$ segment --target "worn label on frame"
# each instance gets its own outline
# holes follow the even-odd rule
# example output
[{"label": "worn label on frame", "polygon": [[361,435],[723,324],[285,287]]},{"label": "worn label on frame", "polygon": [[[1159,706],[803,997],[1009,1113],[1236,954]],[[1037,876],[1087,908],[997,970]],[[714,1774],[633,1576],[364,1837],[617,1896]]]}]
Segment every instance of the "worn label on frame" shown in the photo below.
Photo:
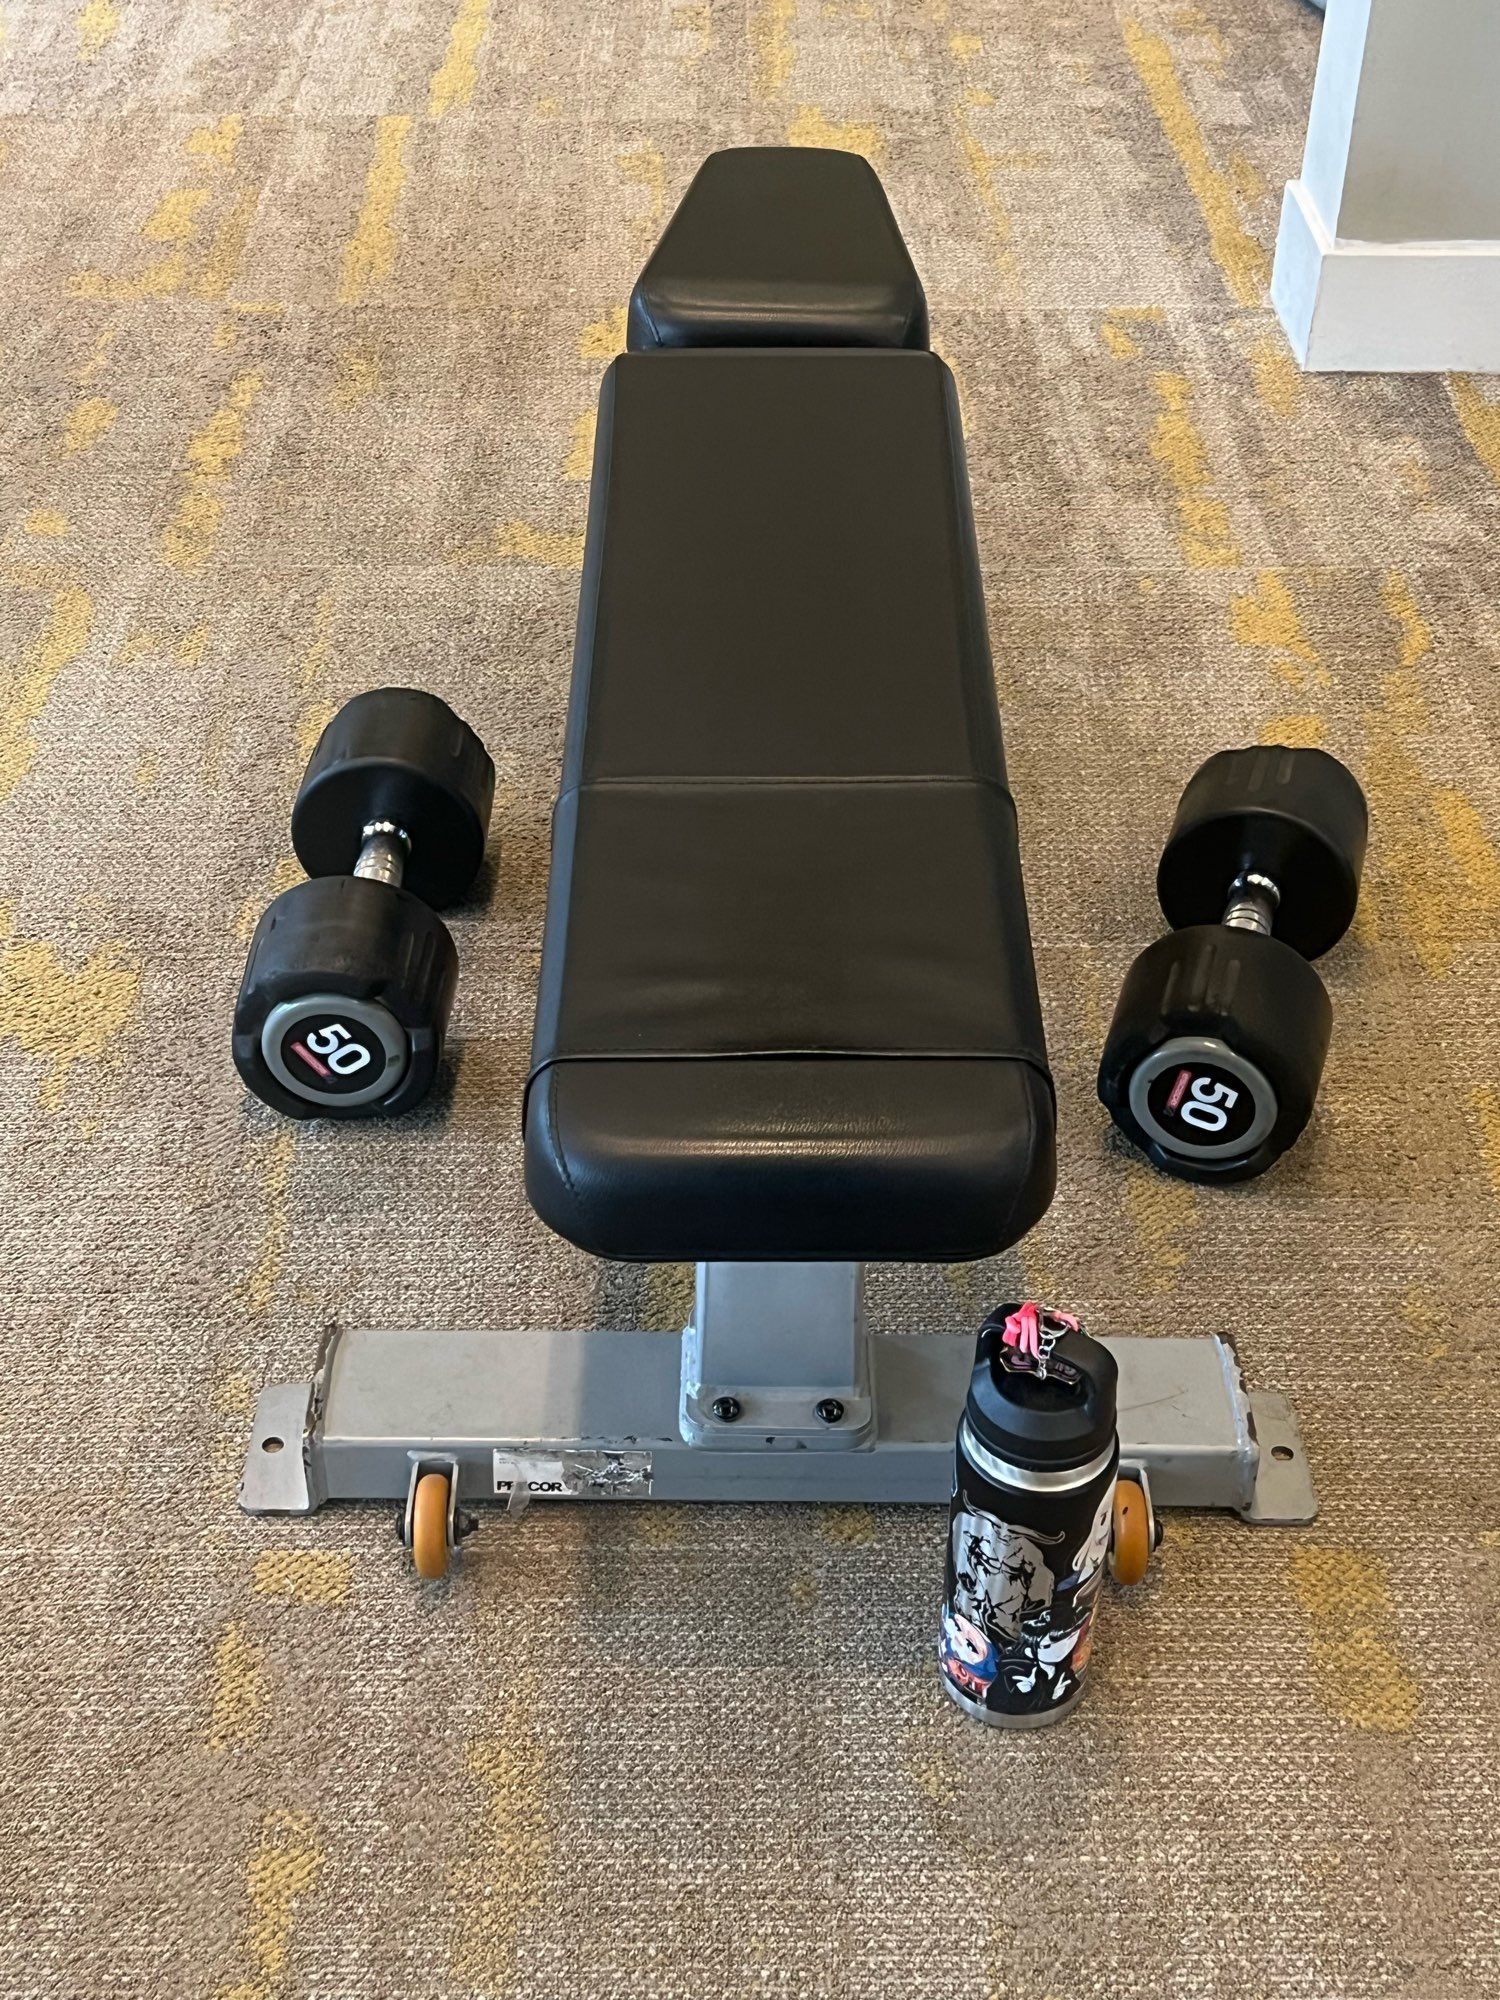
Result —
[{"label": "worn label on frame", "polygon": [[519,1504],[542,1499],[649,1498],[652,1488],[652,1457],[649,1451],[629,1448],[601,1448],[546,1452],[522,1448],[496,1448],[493,1453],[494,1489],[497,1497]]}]

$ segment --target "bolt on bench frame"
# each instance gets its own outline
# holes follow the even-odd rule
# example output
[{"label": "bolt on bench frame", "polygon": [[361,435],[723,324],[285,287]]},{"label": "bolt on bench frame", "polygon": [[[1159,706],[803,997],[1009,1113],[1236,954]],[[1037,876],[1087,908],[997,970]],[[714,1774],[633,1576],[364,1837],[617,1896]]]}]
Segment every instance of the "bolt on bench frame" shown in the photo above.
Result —
[{"label": "bolt on bench frame", "polygon": [[[951,1491],[954,1437],[974,1360],[974,1335],[871,1335],[864,1311],[864,1270],[860,1264],[699,1264],[694,1319],[685,1332],[329,1330],[311,1380],[262,1390],[238,1500],[247,1513],[308,1514],[330,1500],[407,1501],[421,1472],[449,1473],[452,1503],[499,1500],[514,1510],[534,1498],[947,1504]],[[1218,1336],[1107,1339],[1118,1364],[1121,1465],[1145,1476],[1155,1505],[1231,1509],[1253,1523],[1309,1522],[1317,1507],[1296,1422],[1280,1394],[1245,1390],[1232,1348]]]}]

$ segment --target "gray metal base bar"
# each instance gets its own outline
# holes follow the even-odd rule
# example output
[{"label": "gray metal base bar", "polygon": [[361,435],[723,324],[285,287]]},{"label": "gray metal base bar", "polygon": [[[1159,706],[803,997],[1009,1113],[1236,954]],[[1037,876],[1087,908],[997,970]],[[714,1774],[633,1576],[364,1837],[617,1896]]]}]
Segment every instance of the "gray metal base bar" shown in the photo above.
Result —
[{"label": "gray metal base bar", "polygon": [[[417,1466],[429,1461],[455,1473],[461,1501],[609,1498],[669,1501],[947,1503],[951,1487],[954,1435],[973,1362],[973,1336],[868,1337],[860,1314],[848,1385],[851,1415],[839,1423],[775,1425],[793,1390],[778,1384],[763,1402],[747,1387],[737,1416],[704,1443],[705,1407],[695,1369],[706,1345],[720,1360],[717,1343],[696,1333],[359,1330],[331,1333],[311,1382],[267,1387],[259,1398],[239,1502],[248,1513],[308,1513],[329,1500],[405,1500]],[[1108,1340],[1119,1364],[1122,1461],[1147,1475],[1156,1507],[1230,1508],[1252,1522],[1298,1523],[1314,1518],[1316,1503],[1296,1423],[1281,1396],[1244,1390],[1233,1353],[1217,1336]],[[828,1396],[826,1374],[802,1392]]]}]

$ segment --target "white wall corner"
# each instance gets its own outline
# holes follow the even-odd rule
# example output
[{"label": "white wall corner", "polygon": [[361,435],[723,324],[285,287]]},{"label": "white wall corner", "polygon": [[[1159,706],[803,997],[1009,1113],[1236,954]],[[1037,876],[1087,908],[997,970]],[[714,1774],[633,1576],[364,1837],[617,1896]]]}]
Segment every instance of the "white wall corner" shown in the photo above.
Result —
[{"label": "white wall corner", "polygon": [[1500,372],[1500,241],[1362,242],[1333,238],[1302,180],[1286,187],[1272,278],[1271,299],[1301,366],[1310,372]]},{"label": "white wall corner", "polygon": [[1271,281],[1271,300],[1299,362],[1308,368],[1309,345],[1316,311],[1324,254],[1331,246],[1329,235],[1302,180],[1293,180],[1285,188]]}]

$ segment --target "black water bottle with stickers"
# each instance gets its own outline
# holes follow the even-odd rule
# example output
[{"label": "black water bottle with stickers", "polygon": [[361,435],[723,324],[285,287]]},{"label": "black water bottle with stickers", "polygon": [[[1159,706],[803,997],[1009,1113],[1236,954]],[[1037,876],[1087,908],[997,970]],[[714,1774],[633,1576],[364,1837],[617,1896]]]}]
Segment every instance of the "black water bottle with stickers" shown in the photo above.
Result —
[{"label": "black water bottle with stickers", "polygon": [[1022,1728],[1042,1726],[1069,1713],[1082,1692],[1095,1610],[1109,1551],[1119,1449],[1116,1428],[1116,1363],[1108,1349],[1088,1336],[1073,1317],[1028,1303],[1000,1308],[983,1325],[958,1437],[939,1652],[940,1669],[947,1692],[966,1713],[988,1724]]}]

